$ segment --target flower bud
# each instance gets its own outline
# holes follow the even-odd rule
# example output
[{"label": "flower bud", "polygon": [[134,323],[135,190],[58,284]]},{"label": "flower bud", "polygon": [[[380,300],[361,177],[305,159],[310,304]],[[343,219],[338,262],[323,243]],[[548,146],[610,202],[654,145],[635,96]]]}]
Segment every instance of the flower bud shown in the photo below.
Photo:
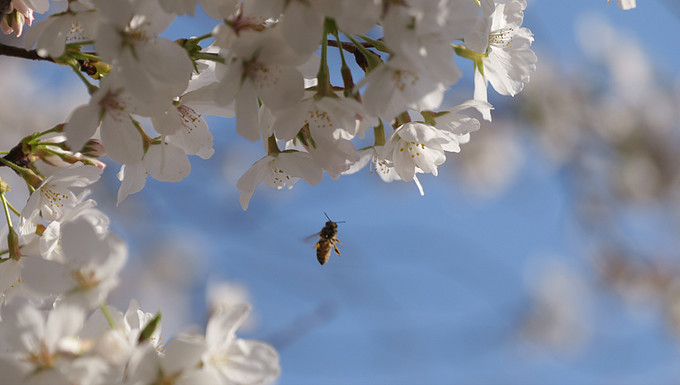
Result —
[{"label": "flower bud", "polygon": [[20,246],[17,233],[15,231],[11,226],[9,232],[7,239],[10,258],[18,261],[22,255],[20,251]]},{"label": "flower bud", "polygon": [[34,19],[33,10],[29,8],[25,7],[26,8],[19,9],[17,8],[5,16],[2,17],[2,21],[0,23],[0,27],[5,35],[14,32],[17,37],[21,36],[23,29],[24,24],[31,25]]},{"label": "flower bud", "polygon": [[37,175],[33,171],[29,169],[23,168],[22,170],[18,172],[21,177],[31,186],[36,189],[43,183],[43,179]]}]

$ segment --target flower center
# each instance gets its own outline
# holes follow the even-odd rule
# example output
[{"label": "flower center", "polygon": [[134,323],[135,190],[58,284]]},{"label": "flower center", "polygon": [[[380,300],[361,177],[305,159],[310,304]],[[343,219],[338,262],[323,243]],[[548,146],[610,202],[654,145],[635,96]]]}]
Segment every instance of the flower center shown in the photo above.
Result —
[{"label": "flower center", "polygon": [[410,71],[402,69],[393,70],[392,74],[391,79],[394,83],[395,88],[402,92],[409,86],[413,86],[417,83],[419,79],[418,75]]},{"label": "flower center", "polygon": [[68,195],[66,195],[54,190],[50,184],[46,184],[40,191],[41,197],[43,201],[50,210],[53,215],[57,215],[64,206],[64,201],[69,199]]},{"label": "flower center", "polygon": [[273,161],[270,166],[270,176],[272,181],[277,188],[281,188],[287,183],[291,181],[291,177],[286,173],[282,170],[277,167]]},{"label": "flower center", "polygon": [[308,110],[307,117],[304,122],[310,126],[324,130],[333,130],[334,124],[331,118],[327,112],[314,107]]},{"label": "flower center", "polygon": [[180,113],[182,120],[182,125],[186,130],[187,134],[191,134],[193,130],[197,127],[197,121],[201,118],[201,114],[198,113],[190,107],[185,105],[179,105],[177,108]]},{"label": "flower center", "polygon": [[507,28],[503,28],[490,32],[489,37],[489,45],[491,45],[502,48],[510,48],[512,47],[511,43],[514,35],[514,29],[511,27]]},{"label": "flower center", "polygon": [[265,66],[260,63],[255,63],[249,68],[248,75],[249,77],[258,88],[275,87],[281,77],[281,71],[280,66],[276,65]]},{"label": "flower center", "polygon": [[101,108],[105,110],[115,121],[120,122],[124,120],[126,113],[127,105],[124,100],[119,97],[116,93],[110,91],[101,99],[100,104]]},{"label": "flower center", "polygon": [[41,341],[40,346],[40,350],[37,352],[30,352],[28,357],[28,361],[34,364],[40,369],[45,369],[53,367],[56,355],[49,352],[45,341]]},{"label": "flower center", "polygon": [[134,45],[134,43],[139,42],[143,43],[148,42],[150,38],[145,28],[148,28],[151,24],[144,15],[134,15],[129,23],[122,32],[123,32],[123,37],[124,43],[130,45]]},{"label": "flower center", "polygon": [[375,172],[375,173],[384,175],[389,173],[392,169],[388,166],[388,162],[384,159],[379,158],[377,155],[374,155],[372,161],[374,165],[374,166],[371,171],[371,173]]},{"label": "flower center", "polygon": [[86,34],[84,29],[80,23],[76,20],[74,20],[70,29],[67,35],[67,42],[77,42],[89,40],[88,36]]},{"label": "flower center", "polygon": [[411,154],[411,158],[415,158],[417,156],[421,156],[421,151],[419,150],[425,150],[425,144],[421,143],[412,142],[404,141],[401,147],[400,148],[400,152],[407,151]]},{"label": "flower center", "polygon": [[78,285],[79,289],[90,289],[97,286],[99,283],[95,276],[95,271],[88,271],[83,269],[81,270],[76,270],[72,272],[73,279],[75,280]]}]

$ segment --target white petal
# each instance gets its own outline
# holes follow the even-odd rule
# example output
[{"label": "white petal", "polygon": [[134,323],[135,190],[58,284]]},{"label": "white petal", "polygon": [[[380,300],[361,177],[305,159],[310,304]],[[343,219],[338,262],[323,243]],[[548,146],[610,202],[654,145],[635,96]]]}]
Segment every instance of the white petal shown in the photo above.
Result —
[{"label": "white petal", "polygon": [[303,97],[304,93],[303,85],[304,85],[302,74],[296,68],[280,66],[268,66],[267,77],[256,82],[257,94],[266,106],[274,110],[286,108],[296,103]]},{"label": "white petal", "polygon": [[45,330],[45,322],[42,313],[33,305],[29,301],[22,297],[14,298],[14,299],[3,307],[2,312],[2,322],[5,340],[14,350],[26,352],[38,351],[40,347],[40,341],[44,338]]},{"label": "white petal", "polygon": [[99,125],[100,111],[101,111],[98,105],[83,105],[74,110],[69,120],[64,127],[64,132],[67,138],[68,145],[75,151],[79,151],[83,146],[94,134]]},{"label": "white petal", "polygon": [[235,105],[236,107],[237,133],[248,140],[257,141],[260,137],[257,96],[254,88],[251,84],[247,83],[243,85],[243,86],[237,96]]},{"label": "white petal", "polygon": [[251,309],[249,305],[243,304],[239,304],[226,309],[222,307],[218,308],[211,317],[206,327],[206,340],[210,347],[227,347],[232,342],[236,330],[245,320]]},{"label": "white petal", "polygon": [[163,144],[150,146],[144,157],[143,163],[149,175],[160,181],[179,182],[185,177],[189,175],[191,167],[187,155],[179,148],[172,144],[162,143]]},{"label": "white petal", "polygon": [[200,155],[204,160],[209,158],[214,154],[213,143],[213,137],[203,117],[192,108],[187,105],[182,104],[176,108],[180,112],[181,118],[181,126],[177,133],[167,136],[167,142],[175,145],[183,150],[187,154]]},{"label": "white petal", "polygon": [[263,181],[267,176],[268,171],[269,173],[270,163],[274,159],[270,156],[266,156],[253,164],[240,178],[237,183],[237,188],[242,191],[239,200],[244,211],[247,209],[251,198],[257,185]]},{"label": "white petal", "polygon": [[292,176],[304,179],[309,184],[313,186],[317,184],[322,180],[323,174],[323,170],[313,162],[309,154],[296,152],[298,153],[281,153],[277,155],[276,160],[278,167]]},{"label": "white petal", "polygon": [[150,76],[162,83],[170,87],[172,96],[178,95],[186,89],[193,70],[193,65],[185,50],[177,44],[167,39],[161,38],[155,38],[150,43],[140,47],[136,51],[138,59],[141,65]]},{"label": "white petal", "polygon": [[230,360],[226,364],[219,367],[222,373],[231,383],[244,384],[253,384],[268,383],[280,374],[279,359],[277,352],[270,345],[257,341],[245,340],[239,339],[235,341],[234,346],[230,351]]},{"label": "white petal", "polygon": [[122,182],[118,192],[117,201],[118,205],[126,199],[128,195],[141,191],[145,185],[147,177],[147,172],[141,161],[135,163],[122,166],[120,171],[118,177]]},{"label": "white petal", "polygon": [[71,222],[62,225],[62,248],[65,258],[75,264],[75,266],[80,266],[88,264],[95,256],[106,255],[108,251],[94,230],[93,226],[85,218],[79,218]]},{"label": "white petal", "polygon": [[51,295],[63,293],[76,286],[70,276],[70,271],[66,269],[64,265],[55,261],[49,261],[37,256],[30,256],[22,259],[24,266],[22,273],[23,284],[27,290],[43,298]]},{"label": "white petal", "polygon": [[109,0],[92,0],[92,2],[106,19],[110,20],[117,26],[122,28],[122,27],[126,26],[132,17],[133,11],[131,4],[128,0],[119,0],[114,2]]},{"label": "white petal", "polygon": [[[483,103],[487,103],[487,81],[485,77],[475,68],[474,79],[474,99],[479,101]],[[490,109],[488,110],[480,110],[484,119],[488,121],[492,121]]]},{"label": "white petal", "polygon": [[66,304],[59,305],[48,314],[45,330],[45,340],[50,351],[54,351],[60,339],[64,337],[75,336],[82,327],[84,322],[85,314],[84,309],[74,306]]},{"label": "white petal", "polygon": [[288,4],[282,25],[284,38],[293,50],[302,55],[309,54],[315,51],[319,45],[323,29],[324,18],[313,10],[311,6],[298,1],[293,1]]},{"label": "white petal", "polygon": [[22,263],[14,259],[3,259],[0,265],[0,293],[4,293],[8,289],[17,286],[21,277]]},{"label": "white petal", "polygon": [[187,371],[195,367],[199,364],[201,356],[206,350],[206,344],[204,338],[192,338],[189,336],[180,335],[169,343],[164,350],[165,355],[161,361],[161,366],[163,373],[168,374],[183,372]]},{"label": "white petal", "polygon": [[142,159],[143,154],[142,139],[138,131],[131,121],[127,114],[123,113],[116,114],[117,116],[112,116],[112,113],[107,113],[104,117],[101,130],[101,138],[109,157],[115,161],[122,164],[135,163]]},{"label": "white petal", "polygon": [[[58,19],[50,25],[44,32],[38,41],[36,47],[40,56],[48,56],[54,58],[58,58],[64,53],[66,40],[71,28],[72,24],[75,19],[72,15],[63,15],[55,18]],[[41,54],[46,52],[46,55]]]}]

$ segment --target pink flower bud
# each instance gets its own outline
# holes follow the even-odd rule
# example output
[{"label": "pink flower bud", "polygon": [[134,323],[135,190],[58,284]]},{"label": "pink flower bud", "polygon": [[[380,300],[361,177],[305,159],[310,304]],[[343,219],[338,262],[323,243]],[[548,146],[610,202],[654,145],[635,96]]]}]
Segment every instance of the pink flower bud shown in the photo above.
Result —
[{"label": "pink flower bud", "polygon": [[34,20],[33,9],[29,8],[22,0],[12,0],[11,4],[9,8],[12,11],[6,14],[10,16],[3,15],[2,20],[0,23],[0,28],[4,34],[10,34],[14,32],[18,38],[23,32],[24,23],[30,26]]}]

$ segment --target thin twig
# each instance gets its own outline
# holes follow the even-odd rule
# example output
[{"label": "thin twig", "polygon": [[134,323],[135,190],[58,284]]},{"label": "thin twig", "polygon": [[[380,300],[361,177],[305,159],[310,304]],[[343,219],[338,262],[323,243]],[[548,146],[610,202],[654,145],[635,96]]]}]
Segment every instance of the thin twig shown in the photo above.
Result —
[{"label": "thin twig", "polygon": [[19,47],[11,46],[0,43],[0,55],[15,57],[33,60],[40,60],[54,62],[54,60],[50,57],[43,57],[39,56],[36,50],[27,50]]}]

